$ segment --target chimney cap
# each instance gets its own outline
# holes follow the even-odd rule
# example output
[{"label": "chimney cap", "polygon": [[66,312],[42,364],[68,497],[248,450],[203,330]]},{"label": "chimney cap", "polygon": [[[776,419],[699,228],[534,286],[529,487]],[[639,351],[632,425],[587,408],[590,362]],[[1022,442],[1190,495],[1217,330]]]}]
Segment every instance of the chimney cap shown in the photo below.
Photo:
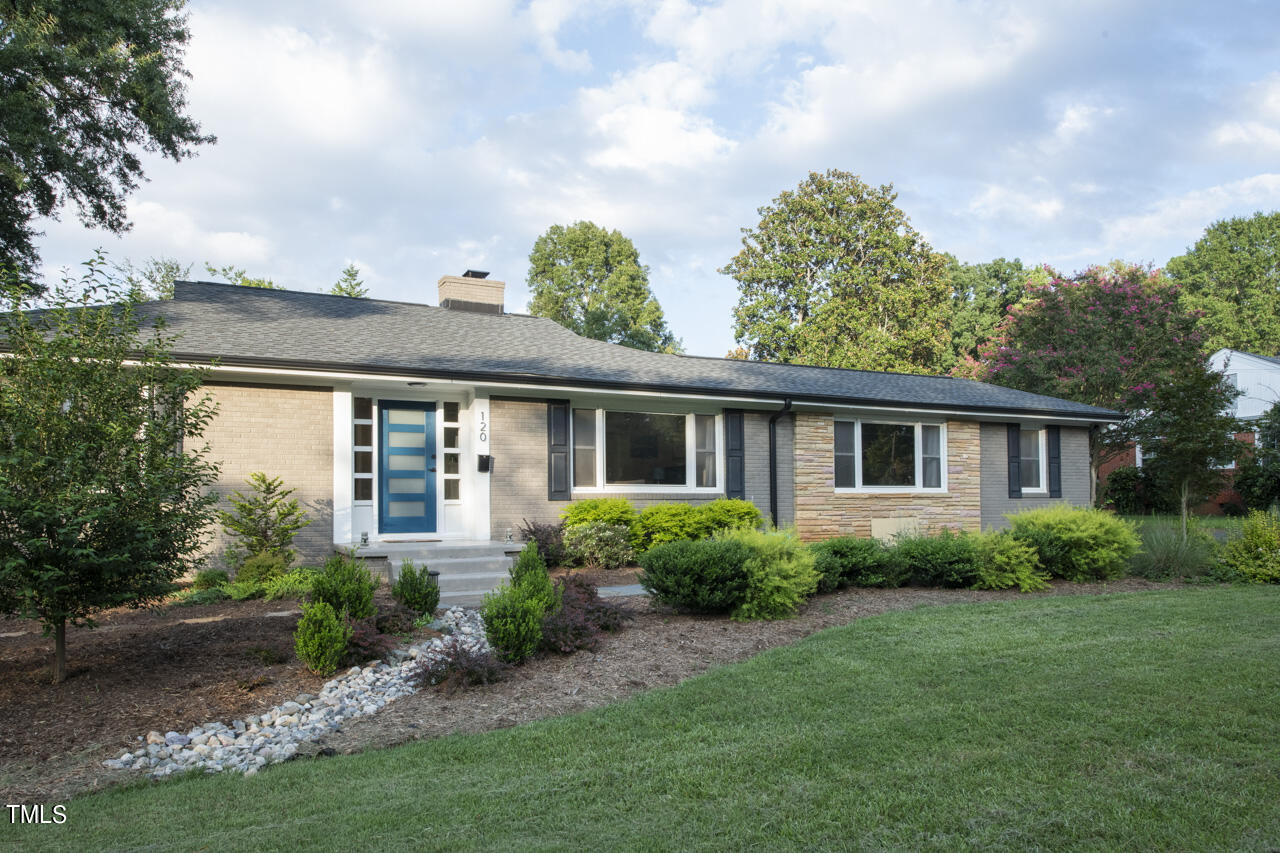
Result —
[{"label": "chimney cap", "polygon": [[463,278],[486,279],[490,273],[487,271],[483,271],[468,269],[463,274]]}]

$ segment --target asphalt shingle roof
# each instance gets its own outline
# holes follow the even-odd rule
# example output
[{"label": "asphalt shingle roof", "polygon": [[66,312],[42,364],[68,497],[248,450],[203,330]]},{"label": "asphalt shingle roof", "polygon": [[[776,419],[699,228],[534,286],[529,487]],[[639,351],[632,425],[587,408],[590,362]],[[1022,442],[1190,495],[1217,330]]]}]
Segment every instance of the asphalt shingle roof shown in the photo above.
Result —
[{"label": "asphalt shingle roof", "polygon": [[549,320],[518,314],[482,314],[415,304],[200,282],[177,282],[173,300],[147,303],[140,310],[144,316],[164,315],[169,331],[178,335],[174,354],[195,361],[217,358],[222,364],[309,367],[467,379],[651,390],[859,404],[880,404],[919,409],[966,409],[1115,420],[1116,415],[1108,410],[964,379],[836,369],[652,353],[583,338]]}]

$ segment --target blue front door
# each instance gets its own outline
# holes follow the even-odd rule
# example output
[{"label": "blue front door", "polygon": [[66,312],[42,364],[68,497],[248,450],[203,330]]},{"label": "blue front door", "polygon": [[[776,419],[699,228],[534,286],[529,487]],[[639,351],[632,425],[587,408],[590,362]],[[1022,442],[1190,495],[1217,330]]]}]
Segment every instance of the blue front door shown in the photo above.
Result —
[{"label": "blue front door", "polygon": [[379,498],[379,533],[411,533],[432,532],[436,531],[436,476],[435,403],[386,401],[379,402],[380,422]]}]

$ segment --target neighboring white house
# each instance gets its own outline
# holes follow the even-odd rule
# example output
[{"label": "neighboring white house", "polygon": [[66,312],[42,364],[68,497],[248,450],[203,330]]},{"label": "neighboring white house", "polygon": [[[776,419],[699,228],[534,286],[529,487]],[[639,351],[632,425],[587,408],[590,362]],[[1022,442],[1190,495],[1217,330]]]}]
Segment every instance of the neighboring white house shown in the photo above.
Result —
[{"label": "neighboring white house", "polygon": [[1254,420],[1260,417],[1280,399],[1280,358],[1255,354],[1224,348],[1214,353],[1210,360],[1214,369],[1224,373],[1230,382],[1243,392],[1235,403],[1234,415],[1243,420]]}]

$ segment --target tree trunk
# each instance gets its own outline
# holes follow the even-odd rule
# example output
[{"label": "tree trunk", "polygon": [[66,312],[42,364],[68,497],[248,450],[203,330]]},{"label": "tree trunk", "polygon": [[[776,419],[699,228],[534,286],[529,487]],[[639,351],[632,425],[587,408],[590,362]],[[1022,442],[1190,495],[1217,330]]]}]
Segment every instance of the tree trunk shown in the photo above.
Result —
[{"label": "tree trunk", "polygon": [[1181,485],[1180,494],[1182,539],[1185,546],[1188,538],[1188,508],[1189,490],[1188,481],[1184,479]]},{"label": "tree trunk", "polygon": [[65,643],[66,621],[64,616],[55,623],[55,648],[53,674],[53,681],[56,685],[64,680],[66,669],[66,648]]}]

